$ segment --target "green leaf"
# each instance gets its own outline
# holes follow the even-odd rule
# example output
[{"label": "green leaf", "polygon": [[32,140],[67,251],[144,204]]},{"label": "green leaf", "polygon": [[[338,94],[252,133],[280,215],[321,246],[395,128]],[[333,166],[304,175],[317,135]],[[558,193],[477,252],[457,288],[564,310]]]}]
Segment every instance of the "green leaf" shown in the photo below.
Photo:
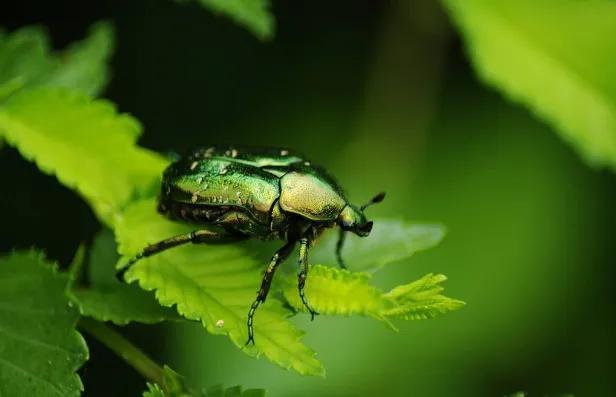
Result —
[{"label": "green leaf", "polygon": [[82,337],[75,329],[78,318],[78,312],[71,307],[65,294],[68,281],[68,276],[58,273],[54,267],[44,261],[41,255],[33,252],[17,252],[0,259],[0,327],[0,395],[5,396],[25,397],[38,396],[79,396],[84,387],[75,371],[88,359],[88,350]]},{"label": "green leaf", "polygon": [[57,57],[53,70],[41,84],[50,87],[63,87],[78,90],[93,96],[99,95],[107,85],[110,75],[109,61],[114,49],[114,33],[113,26],[107,22],[98,22],[91,27],[88,35],[83,41],[75,43]]},{"label": "green leaf", "polygon": [[57,54],[51,52],[47,36],[44,30],[38,27],[26,27],[4,37],[0,36],[0,100],[21,88],[48,87],[62,87],[81,91],[89,95],[96,95],[100,93],[107,83],[109,78],[109,67],[108,62],[113,49],[113,28],[109,23],[101,22],[92,26],[88,35],[83,41],[75,43],[66,50]]},{"label": "green leaf", "polygon": [[274,17],[270,11],[271,5],[269,0],[196,0],[201,6],[217,14],[221,14],[230,18],[250,31],[257,37],[262,40],[267,40],[273,38],[275,27],[275,21]]},{"label": "green leaf", "polygon": [[[373,229],[369,238],[362,238],[348,232],[343,251],[343,257],[349,269],[356,271],[376,270],[387,264],[407,259],[416,253],[431,248],[439,243],[445,235],[445,229],[442,225],[434,224],[415,224],[397,220],[375,219]],[[310,253],[310,263],[337,263],[334,254],[338,233],[331,232],[326,234]]]},{"label": "green leaf", "polygon": [[528,0],[509,2],[498,2],[486,0],[443,0],[452,17],[461,30],[474,65],[479,75],[486,83],[503,91],[509,98],[526,106],[556,129],[565,141],[573,145],[589,163],[599,166],[606,166],[616,171],[616,75],[614,67],[616,63],[616,3],[601,1],[567,1],[551,0],[539,2]]},{"label": "green leaf", "polygon": [[100,321],[110,321],[118,325],[124,325],[130,322],[138,322],[150,324],[168,320],[176,320],[181,319],[174,310],[159,305],[153,294],[140,288],[136,285],[131,285],[118,281],[115,275],[115,265],[119,257],[116,250],[116,245],[112,233],[109,229],[105,229],[98,234],[93,243],[88,270],[87,287],[73,287],[70,292],[82,315],[95,318]]},{"label": "green leaf", "polygon": [[434,275],[430,273],[417,280],[405,285],[397,286],[382,296],[388,301],[387,307],[379,313],[384,317],[411,320],[429,319],[448,312],[459,309],[466,304],[462,301],[441,295],[444,289],[440,284],[446,280],[446,276],[439,274]]},{"label": "green leaf", "polygon": [[48,74],[53,67],[53,62],[49,57],[49,45],[47,35],[40,27],[24,27],[10,35],[0,36],[0,84],[12,83],[15,88],[20,88],[36,82],[43,79],[46,74]]},{"label": "green leaf", "polygon": [[135,119],[125,114],[118,114],[113,105],[108,101],[91,99],[85,95],[56,89],[37,89],[15,93],[0,109],[0,137],[4,137],[8,144],[17,148],[24,158],[35,162],[41,171],[56,176],[61,183],[76,190],[91,204],[99,218],[110,225],[114,216],[118,214],[123,206],[137,195],[148,193],[158,188],[158,179],[168,162],[161,156],[136,145],[136,141],[141,132],[141,127]]},{"label": "green leaf", "polygon": [[[441,295],[443,288],[439,284],[446,280],[446,276],[429,274],[411,283],[398,286],[386,293],[369,284],[371,276],[367,273],[353,273],[346,270],[318,265],[313,265],[310,270],[305,287],[305,292],[312,307],[321,314],[338,315],[347,315],[357,314],[371,317],[388,322],[394,319],[416,320],[432,318],[460,308],[464,306],[464,302]],[[289,276],[285,280],[283,290],[284,296],[292,307],[299,311],[306,311],[298,295],[296,277]]]},{"label": "green leaf", "polygon": [[[126,272],[127,282],[138,281],[140,286],[147,290],[156,290],[156,297],[163,306],[177,305],[178,312],[188,319],[201,321],[204,327],[212,334],[228,336],[234,344],[247,354],[253,356],[262,354],[275,363],[285,368],[289,368],[306,375],[322,375],[324,370],[320,362],[314,358],[314,352],[302,344],[299,340],[303,333],[286,319],[293,313],[272,295],[259,309],[254,322],[255,346],[244,347],[247,337],[247,315],[261,281],[261,275],[273,250],[264,255],[259,255],[255,243],[219,245],[186,245],[139,261]],[[129,206],[116,223],[115,228],[120,253],[131,258],[147,245],[175,235],[193,231],[194,227],[173,222],[157,214],[155,199],[140,200]]]},{"label": "green leaf", "polygon": [[148,390],[144,391],[143,396],[144,397],[165,397],[165,395],[161,388],[156,384],[148,383],[147,382],[147,386]]}]

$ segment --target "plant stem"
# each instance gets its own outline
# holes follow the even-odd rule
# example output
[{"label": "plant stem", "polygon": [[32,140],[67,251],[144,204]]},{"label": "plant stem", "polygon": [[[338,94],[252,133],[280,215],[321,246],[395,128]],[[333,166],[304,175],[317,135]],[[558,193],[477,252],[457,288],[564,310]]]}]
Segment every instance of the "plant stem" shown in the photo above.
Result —
[{"label": "plant stem", "polygon": [[82,317],[79,321],[79,327],[86,332],[95,338],[123,359],[146,379],[159,385],[164,388],[164,370],[156,363],[144,353],[119,333],[103,323],[88,318]]}]

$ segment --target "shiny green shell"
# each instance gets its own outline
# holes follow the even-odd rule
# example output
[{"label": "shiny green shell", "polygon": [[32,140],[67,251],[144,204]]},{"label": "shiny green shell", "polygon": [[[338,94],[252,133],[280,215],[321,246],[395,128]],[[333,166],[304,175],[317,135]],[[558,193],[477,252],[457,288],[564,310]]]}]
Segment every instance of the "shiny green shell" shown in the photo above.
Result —
[{"label": "shiny green shell", "polygon": [[264,148],[262,149],[215,146],[196,150],[168,167],[163,176],[162,193],[167,200],[196,205],[239,207],[249,214],[251,218],[262,224],[269,224],[271,216],[281,216],[274,206],[277,200],[282,211],[297,214],[313,221],[334,221],[345,206],[346,201],[339,186],[323,169],[314,166],[300,156],[285,149]]}]

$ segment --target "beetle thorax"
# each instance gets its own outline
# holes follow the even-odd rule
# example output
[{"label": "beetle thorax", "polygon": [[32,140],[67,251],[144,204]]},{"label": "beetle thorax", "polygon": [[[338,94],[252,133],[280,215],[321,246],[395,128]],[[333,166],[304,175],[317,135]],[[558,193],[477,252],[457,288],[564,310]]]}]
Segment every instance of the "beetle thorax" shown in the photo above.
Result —
[{"label": "beetle thorax", "polygon": [[282,210],[288,212],[300,215],[312,221],[334,221],[342,210],[346,205],[346,201],[334,187],[326,181],[313,174],[298,172],[294,171],[286,174],[282,177],[280,182],[281,190],[279,199]]}]

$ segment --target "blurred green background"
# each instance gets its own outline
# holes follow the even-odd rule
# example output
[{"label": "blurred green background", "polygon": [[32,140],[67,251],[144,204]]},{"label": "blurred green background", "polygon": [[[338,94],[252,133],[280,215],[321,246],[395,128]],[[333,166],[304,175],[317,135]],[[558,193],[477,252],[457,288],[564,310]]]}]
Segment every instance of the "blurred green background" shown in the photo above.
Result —
[{"label": "blurred green background", "polygon": [[[145,123],[142,145],[163,152],[181,152],[210,142],[293,147],[333,171],[354,202],[362,202],[381,189],[387,191],[387,201],[370,213],[445,224],[449,232],[443,244],[402,264],[392,265],[377,274],[377,284],[388,287],[433,271],[448,275],[447,294],[468,302],[464,309],[430,321],[402,323],[398,334],[367,318],[319,318],[311,324],[303,315],[295,320],[307,331],[306,343],[317,351],[327,370],[327,379],[303,377],[241,354],[227,339],[208,335],[199,324],[129,326],[126,333],[160,361],[168,363],[197,385],[225,384],[267,388],[270,396],[500,396],[524,389],[534,395],[616,396],[613,360],[616,353],[614,242],[616,179],[613,173],[592,169],[541,120],[480,83],[473,73],[459,37],[438,1],[334,2],[273,2],[278,26],[275,40],[263,43],[225,19],[213,15],[195,5],[159,0],[81,2],[62,0],[51,3],[24,0],[0,15],[0,24],[11,30],[27,24],[46,25],[57,48],[82,37],[90,24],[103,18],[115,22],[118,43],[113,62],[113,80],[104,95]],[[77,196],[21,159],[15,150],[3,147],[0,157],[3,183],[0,210],[3,215],[0,246],[3,253],[17,247],[42,247],[51,257],[67,265],[80,241],[91,239],[99,227],[94,215]],[[143,382],[133,370],[94,341],[90,341],[92,359],[82,370],[87,396],[135,396],[143,389]]]}]

